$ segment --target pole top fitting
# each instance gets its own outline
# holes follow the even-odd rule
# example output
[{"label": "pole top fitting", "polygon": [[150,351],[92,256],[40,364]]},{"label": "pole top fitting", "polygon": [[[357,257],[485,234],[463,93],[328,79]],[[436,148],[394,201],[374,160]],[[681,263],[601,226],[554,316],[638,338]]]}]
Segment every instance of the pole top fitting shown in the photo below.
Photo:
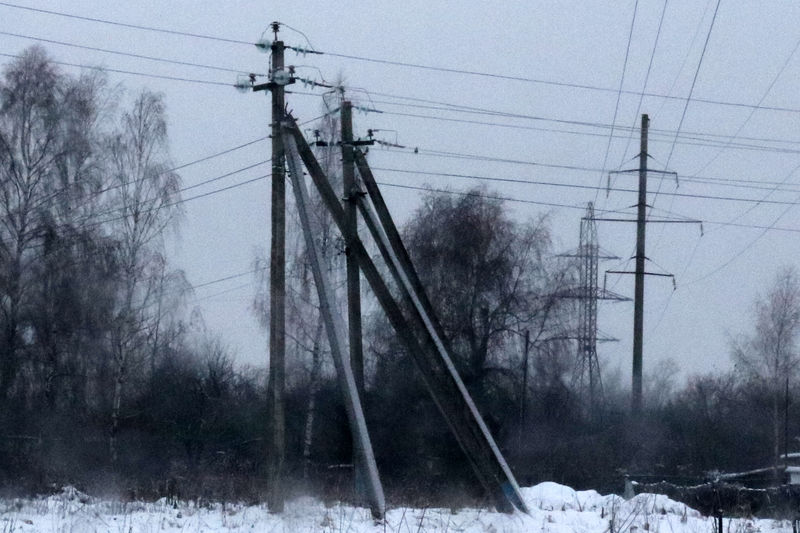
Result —
[{"label": "pole top fitting", "polygon": [[278,41],[278,33],[280,29],[280,25],[281,23],[277,21],[273,21],[270,26],[274,34],[274,40]]}]

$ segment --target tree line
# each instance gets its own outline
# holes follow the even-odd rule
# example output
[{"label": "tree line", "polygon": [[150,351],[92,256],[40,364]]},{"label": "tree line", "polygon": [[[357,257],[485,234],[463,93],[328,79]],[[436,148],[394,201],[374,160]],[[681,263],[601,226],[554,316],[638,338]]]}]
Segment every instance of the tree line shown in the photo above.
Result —
[{"label": "tree line", "polygon": [[[179,493],[185,497],[261,499],[265,491],[266,371],[234,365],[234,354],[186,308],[191,285],[166,259],[163,239],[180,221],[180,178],[171,168],[163,97],[145,90],[128,99],[99,72],[71,76],[61,71],[35,46],[7,65],[0,84],[0,485],[10,491],[41,491],[69,483],[91,490],[150,497]],[[782,271],[755,306],[753,331],[730,342],[734,370],[678,381],[675,363],[655,364],[646,381],[646,416],[630,420],[628,391],[610,371],[603,374],[604,393],[591,405],[575,383],[577,303],[561,296],[578,282],[577,265],[555,255],[547,216],[520,222],[488,191],[476,189],[464,194],[428,193],[403,228],[403,238],[446,334],[457,369],[522,485],[550,479],[584,489],[620,490],[623,473],[655,475],[671,479],[700,480],[713,470],[741,470],[775,464],[800,429],[786,394],[795,385],[800,325],[800,280],[793,269]],[[365,290],[365,410],[381,475],[391,502],[440,503],[482,501],[464,457],[426,391],[411,359]],[[351,442],[300,233],[291,233],[287,269],[287,471],[294,490],[334,498],[354,498]],[[321,206],[316,237],[333,279],[344,285],[344,246]],[[318,157],[336,187],[342,187],[336,118],[328,114],[319,128],[330,147],[318,147]],[[266,278],[258,280],[252,311],[267,325],[268,292]],[[524,331],[529,333],[527,369],[524,365]]]}]

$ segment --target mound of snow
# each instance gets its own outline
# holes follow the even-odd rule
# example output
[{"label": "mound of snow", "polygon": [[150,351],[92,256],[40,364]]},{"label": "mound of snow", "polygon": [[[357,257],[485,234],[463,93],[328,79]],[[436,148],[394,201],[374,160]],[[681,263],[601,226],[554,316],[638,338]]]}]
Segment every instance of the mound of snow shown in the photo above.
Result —
[{"label": "mound of snow", "polygon": [[[199,505],[195,502],[178,502],[174,508],[163,500],[154,503],[105,500],[90,497],[70,487],[48,498],[0,500],[0,533],[59,532],[105,533],[112,531],[131,533],[156,533],[183,532],[208,533],[253,531],[351,533],[413,532],[508,533],[535,531],[554,533],[588,533],[629,532],[694,533],[713,531],[713,520],[663,495],[641,494],[627,501],[615,495],[601,495],[594,490],[580,491],[556,483],[547,482],[521,490],[531,513],[502,514],[484,509],[394,508],[388,511],[384,522],[377,523],[371,518],[369,510],[344,504],[327,506],[317,499],[306,497],[287,502],[285,512],[279,515],[269,513],[265,507],[240,504]],[[792,532],[789,521],[726,519],[729,531],[769,533]]]}]

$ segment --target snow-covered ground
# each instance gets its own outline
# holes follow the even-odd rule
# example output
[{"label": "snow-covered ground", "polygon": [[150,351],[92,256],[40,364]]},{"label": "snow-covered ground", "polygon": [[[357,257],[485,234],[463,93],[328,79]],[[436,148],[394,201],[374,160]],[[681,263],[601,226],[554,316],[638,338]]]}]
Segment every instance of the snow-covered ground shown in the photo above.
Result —
[{"label": "snow-covered ground", "polygon": [[[71,488],[64,489],[61,494],[39,499],[0,500],[0,533],[23,532],[62,533],[225,532],[399,532],[410,533],[437,532],[492,533],[515,532],[592,533],[610,532],[629,533],[710,533],[715,531],[713,520],[663,495],[641,494],[627,501],[617,496],[603,496],[594,491],[577,491],[555,483],[548,482],[521,490],[532,514],[507,515],[478,509],[400,508],[390,510],[383,523],[374,523],[368,510],[344,505],[326,506],[320,501],[310,498],[301,498],[287,503],[285,512],[279,516],[269,514],[264,506],[225,504],[199,507],[192,502],[179,503],[176,507],[163,500],[155,503],[115,502],[91,498]],[[733,519],[725,519],[724,528],[732,533],[793,531],[789,521]]]}]

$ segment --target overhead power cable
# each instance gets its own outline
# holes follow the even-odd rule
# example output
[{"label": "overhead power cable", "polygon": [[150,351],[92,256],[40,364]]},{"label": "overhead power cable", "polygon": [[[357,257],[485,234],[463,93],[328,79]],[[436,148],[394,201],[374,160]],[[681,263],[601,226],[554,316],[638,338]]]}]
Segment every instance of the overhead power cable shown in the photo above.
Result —
[{"label": "overhead power cable", "polygon": [[[384,115],[401,116],[426,120],[489,126],[529,131],[542,131],[565,134],[607,138],[606,134],[590,132],[537,127],[520,124],[515,124],[445,117],[412,113],[406,113],[391,111],[383,111]],[[736,143],[727,145],[733,149],[780,153],[800,153],[800,149],[795,149]],[[725,144],[721,142],[710,141],[697,137],[691,137],[687,135],[681,135],[682,141],[677,141],[677,144],[692,146],[719,147]],[[674,141],[652,138],[651,143],[670,143]],[[615,134],[614,138],[627,138],[624,136]]]},{"label": "overhead power cable", "polygon": [[[312,53],[359,61],[450,73],[477,76],[497,79],[596,91],[617,94],[617,89],[592,85],[494,73],[392,60],[326,51],[312,50],[307,48],[290,46],[289,48],[301,53]],[[38,8],[7,2],[0,2],[0,6],[57,16],[153,32],[249,46],[255,45],[252,41],[170,29],[103,19]],[[693,97],[694,102],[717,105],[795,113],[800,113],[800,108],[792,108],[776,106],[761,106],[745,103]],[[645,92],[644,96],[669,100],[686,101],[687,97]],[[639,96],[641,92],[623,89],[622,94],[626,94]]]},{"label": "overhead power cable", "polygon": [[644,97],[647,87],[660,37],[664,19],[668,3],[668,0],[664,0],[656,34],[654,41],[653,47],[651,51],[647,69],[638,102],[636,111],[634,114],[634,120],[633,124],[630,128],[628,139],[619,166],[623,165],[626,159],[636,126],[639,121],[639,117]]},{"label": "overhead power cable", "polygon": [[[506,118],[514,118],[557,123],[603,129],[611,129],[611,124],[598,122],[572,120],[501,111],[484,108],[382,93],[372,93],[392,98],[430,103],[435,105],[425,105],[371,100],[371,103],[404,107],[494,116]],[[719,146],[726,140],[734,136],[705,132],[685,131],[680,134],[680,138],[708,142],[707,146]],[[799,140],[739,136],[738,139],[767,143],[799,145]],[[604,137],[605,134],[568,130],[564,130],[517,126],[519,129]],[[737,143],[734,147],[745,149],[782,151],[786,149],[753,144],[745,144]],[[673,138],[676,130],[649,128],[651,137],[658,136]],[[383,110],[382,114],[408,116],[458,122],[460,120],[428,115],[405,115]],[[286,91],[299,96],[319,97],[319,94],[299,91]],[[481,121],[471,121],[466,123],[502,126],[506,124]],[[629,132],[638,131],[637,127],[619,126],[614,129]],[[695,145],[706,145],[699,143],[691,143]],[[670,141],[659,141],[655,142],[672,142]],[[624,138],[616,135],[615,138]]]},{"label": "overhead power cable", "polygon": [[[156,74],[97,66],[67,62],[50,59],[49,61],[54,64],[65,66],[123,74],[132,75],[150,78],[193,83],[197,84],[218,86],[233,87],[233,84],[213,81],[182,77]],[[0,56],[19,59],[23,56],[15,54],[0,53]]]},{"label": "overhead power cable", "polygon": [[[737,137],[754,116],[756,109],[751,109],[746,118],[740,125],[731,137],[730,141],[726,145],[722,147],[704,164],[696,171],[692,174],[695,175],[703,171],[715,161],[719,158],[719,157]],[[769,95],[775,85],[785,71],[800,46],[800,39],[798,39],[793,48],[783,63],[779,70],[772,79],[768,86],[763,93],[758,103],[759,105],[763,103]]]},{"label": "overhead power cable", "polygon": [[610,132],[608,138],[597,190],[595,196],[595,203],[597,202],[597,198],[601,189],[600,185],[605,177],[606,169],[614,133],[622,92],[628,61],[633,32],[635,25],[636,18],[639,2],[639,0],[635,0],[634,7],[629,30],[622,71],[619,83],[611,126]]},{"label": "overhead power cable", "polygon": [[434,188],[429,187],[417,186],[385,182],[375,182],[381,185],[389,187],[428,192],[451,194],[455,195],[479,197],[489,199],[536,205],[551,207],[556,207],[574,209],[585,211],[585,205],[573,205],[522,199],[512,197],[489,194],[478,193],[473,191],[468,192]]},{"label": "overhead power cable", "polygon": [[[700,56],[693,78],[688,97],[685,102],[681,117],[678,126],[670,151],[665,164],[665,168],[668,168],[674,152],[675,144],[682,128],[687,112],[688,108],[693,96],[697,81],[714,27],[721,1],[717,0],[716,5]],[[663,180],[659,180],[659,185],[652,203],[655,203],[657,197]]]},{"label": "overhead power cable", "polygon": [[[468,192],[421,186],[416,186],[387,182],[376,182],[380,185],[393,188],[457,195],[464,196],[473,196],[517,203],[538,205],[550,207],[556,207],[580,210],[585,212],[585,204],[581,205],[574,205],[530,200],[517,198],[509,196],[503,196],[479,193],[472,191]],[[723,222],[707,219],[692,219],[705,224],[729,226],[750,229],[767,229],[771,231],[779,231],[793,233],[800,233],[800,228],[784,227],[774,225],[764,226],[766,225],[731,223]],[[614,211],[603,210],[596,213],[608,213]],[[799,201],[793,205],[800,205]]]},{"label": "overhead power cable", "polygon": [[[424,175],[495,182],[514,183],[530,185],[537,185],[578,189],[589,190],[606,189],[601,186],[574,184],[559,182],[544,181],[515,178],[505,178],[475,175],[395,168],[373,167],[374,170],[407,174],[420,174]],[[687,193],[673,192],[669,193],[662,193],[663,195],[687,198],[750,203],[794,206],[798,205],[796,201],[768,200],[761,198],[747,198]],[[617,192],[638,193],[637,189],[616,188],[611,190]]]},{"label": "overhead power cable", "polygon": [[[170,64],[200,68],[211,70],[241,74],[250,72],[246,70],[190,62],[170,59],[103,48],[79,44],[10,32],[0,31],[0,35],[4,35],[57,45],[128,57]],[[263,76],[266,74],[260,73],[252,73],[257,76]]]},{"label": "overhead power cable", "polygon": [[[542,121],[607,129],[611,129],[611,124],[594,121],[579,121],[493,109],[484,107],[472,106],[439,100],[434,100],[397,94],[369,91],[371,95],[410,102],[416,102],[416,104],[403,104],[378,100],[370,100],[375,104],[402,106],[414,108],[489,115],[494,116]],[[749,141],[800,145],[800,140],[769,138],[734,135],[718,134],[708,132],[684,131],[680,135],[726,140],[736,138]],[[650,134],[668,135],[672,137],[677,131],[653,127],[648,129]],[[638,126],[634,124],[633,126],[616,126],[617,129],[632,133],[638,131]],[[319,96],[314,93],[302,93],[293,91],[294,94],[301,94],[309,96]],[[641,96],[647,93],[637,93]],[[432,104],[426,106],[420,104]]]},{"label": "overhead power cable", "polygon": [[196,38],[236,44],[254,45],[252,42],[215,36],[204,34],[180,31],[164,28],[158,28],[150,26],[133,24],[129,23],[79,15],[22,5],[6,2],[0,2],[0,5],[12,8],[75,19],[140,30]]},{"label": "overhead power cable", "polygon": [[[377,150],[370,153],[379,154],[385,151],[416,157],[422,156],[479,161],[494,163],[503,163],[536,167],[561,169],[592,173],[601,170],[596,167],[587,167],[575,165],[559,164],[504,158],[475,154],[417,148],[415,152],[409,150],[391,149]],[[776,181],[698,176],[689,178],[681,178],[682,182],[704,184],[721,187],[725,187],[772,191],[777,190],[789,192],[800,192],[800,189],[785,186],[786,180]]]}]

